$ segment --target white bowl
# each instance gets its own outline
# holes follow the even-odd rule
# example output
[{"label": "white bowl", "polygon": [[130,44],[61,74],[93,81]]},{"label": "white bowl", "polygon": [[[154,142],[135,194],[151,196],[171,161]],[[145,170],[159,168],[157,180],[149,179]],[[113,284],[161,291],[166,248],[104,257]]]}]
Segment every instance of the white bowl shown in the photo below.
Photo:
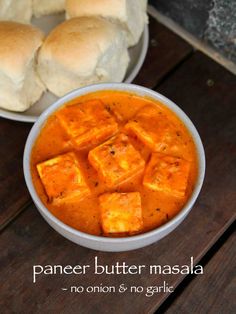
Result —
[{"label": "white bowl", "polygon": [[[184,219],[188,214],[193,206],[199,194],[203,183],[205,172],[205,156],[203,146],[199,134],[191,121],[183,111],[173,102],[162,95],[146,88],[135,85],[118,83],[102,84],[94,85],[79,89],[72,92],[59,99],[44,112],[42,114],[32,128],[29,135],[25,146],[24,155],[24,174],[27,186],[33,200],[37,208],[46,221],[58,232],[63,236],[72,241],[82,246],[101,251],[109,251],[113,252],[126,251],[140,248],[156,242],[174,230]],[[44,205],[38,196],[33,184],[30,169],[30,160],[32,148],[45,122],[52,113],[57,110],[66,103],[73,99],[83,95],[102,90],[108,90],[127,91],[142,96],[147,96],[159,101],[172,110],[183,122],[192,136],[196,145],[198,161],[198,174],[195,186],[191,196],[181,211],[167,223],[151,231],[141,234],[129,237],[121,238],[111,238],[91,235],[79,231],[65,224],[54,216]]]}]

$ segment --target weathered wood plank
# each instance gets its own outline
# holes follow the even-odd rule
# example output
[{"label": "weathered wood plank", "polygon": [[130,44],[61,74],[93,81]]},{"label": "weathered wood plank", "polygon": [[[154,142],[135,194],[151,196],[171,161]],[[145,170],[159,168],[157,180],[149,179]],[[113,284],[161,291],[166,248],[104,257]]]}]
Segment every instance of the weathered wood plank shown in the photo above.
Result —
[{"label": "weathered wood plank", "polygon": [[0,154],[1,158],[0,165],[0,179],[1,183],[0,188],[0,228],[2,227],[15,216],[20,209],[30,200],[23,177],[22,160],[24,146],[28,133],[32,125],[28,124],[15,122],[8,120],[0,119]]},{"label": "weathered wood plank", "polygon": [[116,254],[96,252],[75,245],[64,239],[51,229],[38,214],[34,206],[30,207],[12,223],[10,227],[5,229],[0,238],[0,245],[3,256],[1,260],[1,291],[2,299],[1,309],[21,312],[25,311],[39,313],[45,312],[76,313],[153,313],[169,295],[165,293],[160,293],[148,298],[144,293],[138,294],[131,293],[119,294],[76,294],[61,291],[62,287],[69,288],[74,285],[113,285],[117,287],[123,283],[129,287],[133,285],[146,287],[162,285],[164,280],[175,287],[182,281],[185,275],[150,275],[147,269],[140,275],[96,275],[91,272],[87,275],[42,277],[33,286],[32,281],[32,266],[36,264],[46,265],[50,264],[75,265],[80,263],[92,265],[95,256],[98,256],[102,265],[110,265],[119,261],[139,265],[162,265],[189,264],[191,255],[197,263],[229,226],[235,218],[235,205],[236,197],[235,193],[236,179],[235,171],[236,153],[236,112],[234,87],[236,83],[235,77],[200,53],[196,53],[165,81],[157,90],[167,95],[178,103],[187,112],[198,128],[205,146],[207,159],[207,166],[206,179],[200,196],[196,204],[187,218],[173,233],[156,244],[136,251]]},{"label": "weathered wood plank", "polygon": [[139,74],[133,83],[140,85],[150,88],[154,88],[161,80],[164,77],[177,65],[192,53],[193,49],[189,44],[155,20],[154,18],[150,17],[149,24],[150,35],[149,46],[148,52],[143,66]]},{"label": "weathered wood plank", "polygon": [[165,313],[168,314],[177,313],[185,314],[189,313],[190,308],[192,313],[207,313],[211,314],[218,313],[230,314],[236,312],[236,302],[235,298],[236,284],[235,275],[236,271],[235,267],[236,251],[235,240],[236,242],[236,233],[234,233],[225,243],[219,251],[218,251],[204,268],[204,276],[195,277],[181,294],[168,309]]},{"label": "weathered wood plank", "polygon": [[[160,293],[149,298],[142,294],[127,293],[105,294],[76,294],[61,290],[61,288],[69,288],[73,286],[98,286],[103,285],[119,287],[123,282],[127,287],[136,286],[141,286],[145,289],[149,286],[158,286],[163,284],[164,280],[170,285],[177,286],[185,275],[149,275],[148,265],[159,265],[190,264],[190,256],[194,257],[195,261],[199,260],[209,248],[210,244],[216,241],[227,224],[228,215],[221,218],[221,222],[211,222],[211,218],[203,217],[206,210],[204,206],[196,206],[185,222],[173,233],[158,243],[143,249],[127,253],[109,253],[95,252],[76,245],[64,239],[50,228],[39,215],[34,207],[30,208],[21,215],[5,230],[0,239],[0,245],[2,253],[1,264],[1,277],[2,281],[0,292],[2,297],[1,304],[1,309],[15,313],[20,309],[23,313],[27,311],[37,313],[45,312],[76,313],[106,313],[110,312],[117,313],[153,313],[168,295]],[[83,264],[92,266],[96,255],[101,265],[110,265],[124,261],[129,265],[147,265],[147,270],[140,275],[96,275],[91,272],[84,276],[46,276],[38,277],[36,284],[32,284],[32,265],[72,265]],[[199,216],[205,218],[199,220]],[[195,228],[192,227],[195,222]],[[14,302],[11,301],[14,296]]]}]

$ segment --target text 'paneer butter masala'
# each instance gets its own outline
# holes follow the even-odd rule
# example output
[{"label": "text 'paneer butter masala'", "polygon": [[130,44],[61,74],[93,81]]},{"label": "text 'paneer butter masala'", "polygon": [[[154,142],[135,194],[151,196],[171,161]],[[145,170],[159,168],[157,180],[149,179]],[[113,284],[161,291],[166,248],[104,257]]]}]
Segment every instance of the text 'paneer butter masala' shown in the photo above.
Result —
[{"label": "text 'paneer butter masala'", "polygon": [[177,214],[183,207],[192,193],[196,180],[198,168],[196,152],[194,141],[185,126],[173,112],[161,103],[155,100],[120,91],[103,91],[82,96],[70,102],[49,117],[35,143],[31,158],[31,169],[34,186],[40,198],[46,207],[59,219],[66,224],[76,229],[89,234],[112,237],[130,236],[146,232],[164,224]]}]

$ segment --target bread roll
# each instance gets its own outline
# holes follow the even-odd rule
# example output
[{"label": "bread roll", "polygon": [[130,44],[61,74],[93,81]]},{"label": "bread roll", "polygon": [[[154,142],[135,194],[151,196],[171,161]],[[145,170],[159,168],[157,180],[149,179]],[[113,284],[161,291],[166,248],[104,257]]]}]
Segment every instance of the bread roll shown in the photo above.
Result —
[{"label": "bread roll", "polygon": [[137,44],[144,29],[144,27],[148,20],[146,12],[147,6],[147,0],[82,0],[66,0],[66,14],[68,19],[73,17],[92,16],[98,16],[109,19],[109,20],[118,22],[121,26],[126,32],[127,36],[127,42],[128,46],[132,46]]},{"label": "bread roll", "polygon": [[32,0],[0,0],[0,21],[6,20],[20,22],[29,24],[32,16]]},{"label": "bread roll", "polygon": [[65,9],[65,0],[32,0],[33,2],[33,14],[37,17],[41,17],[39,16],[45,15],[63,12]]},{"label": "bread roll", "polygon": [[0,22],[0,100],[0,107],[8,110],[21,112],[26,110],[35,102],[39,99],[45,88],[36,72],[36,56],[38,49],[42,43],[43,35],[41,31],[34,27],[29,25],[12,22]]},{"label": "bread roll", "polygon": [[124,78],[129,61],[128,51],[125,41],[125,36],[118,26],[113,24],[108,21],[101,18],[89,17],[76,18],[66,21],[58,26],[49,34],[40,50],[38,62],[38,70],[41,77],[49,90],[57,96],[61,96],[77,88],[94,83],[105,82],[121,82]]}]

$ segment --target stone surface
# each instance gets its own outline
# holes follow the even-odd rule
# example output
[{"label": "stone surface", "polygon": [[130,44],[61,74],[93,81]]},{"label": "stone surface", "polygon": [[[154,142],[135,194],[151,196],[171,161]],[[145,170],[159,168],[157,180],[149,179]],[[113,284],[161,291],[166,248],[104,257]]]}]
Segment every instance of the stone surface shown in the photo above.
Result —
[{"label": "stone surface", "polygon": [[236,0],[201,0],[197,1],[193,0],[149,0],[150,4],[154,5],[158,11],[169,17],[183,27],[192,34],[207,43],[220,53],[230,60],[236,63]]},{"label": "stone surface", "polygon": [[169,17],[182,26],[187,30],[193,34],[199,37],[203,37],[206,25],[211,7],[212,0],[198,0],[200,1],[192,0],[167,0],[169,1],[163,0],[151,0],[150,3],[155,6],[157,10]]},{"label": "stone surface", "polygon": [[236,63],[236,0],[213,0],[213,8],[209,11],[209,15],[204,35],[204,39],[221,53]]}]

